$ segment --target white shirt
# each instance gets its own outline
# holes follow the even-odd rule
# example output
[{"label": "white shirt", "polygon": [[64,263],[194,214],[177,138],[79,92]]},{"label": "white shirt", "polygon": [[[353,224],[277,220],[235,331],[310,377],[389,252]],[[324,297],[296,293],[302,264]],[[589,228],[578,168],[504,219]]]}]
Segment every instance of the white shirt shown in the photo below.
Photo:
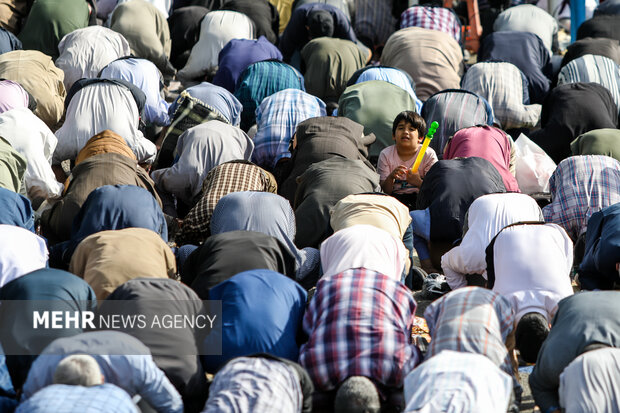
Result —
[{"label": "white shirt", "polygon": [[36,270],[46,267],[48,259],[48,250],[44,239],[30,231],[20,227],[9,225],[0,225],[0,288],[9,282],[21,276]]}]

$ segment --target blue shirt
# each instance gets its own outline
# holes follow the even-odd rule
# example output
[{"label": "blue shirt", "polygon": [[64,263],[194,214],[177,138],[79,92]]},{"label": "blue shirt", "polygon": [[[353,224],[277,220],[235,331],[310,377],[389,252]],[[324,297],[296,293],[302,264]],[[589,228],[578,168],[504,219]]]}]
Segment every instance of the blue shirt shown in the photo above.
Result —
[{"label": "blue shirt", "polygon": [[61,413],[96,413],[104,411],[118,413],[137,413],[138,411],[129,395],[120,388],[112,384],[106,383],[101,385],[89,387],[59,384],[48,386],[38,392],[31,398],[20,404],[17,408],[16,413],[44,413],[48,412]]}]

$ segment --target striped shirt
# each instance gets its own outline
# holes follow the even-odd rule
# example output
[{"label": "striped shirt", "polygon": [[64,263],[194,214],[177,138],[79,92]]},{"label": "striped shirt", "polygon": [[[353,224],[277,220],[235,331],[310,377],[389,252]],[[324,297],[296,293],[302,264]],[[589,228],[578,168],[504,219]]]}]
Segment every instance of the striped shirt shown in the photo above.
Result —
[{"label": "striped shirt", "polygon": [[296,130],[297,125],[305,120],[313,117],[326,116],[326,107],[322,100],[299,89],[284,89],[264,99],[256,111],[256,121],[258,128],[257,132],[253,139],[255,145],[252,160],[259,165],[271,170],[281,158],[290,157],[289,144]]},{"label": "striped shirt", "polygon": [[567,158],[560,162],[557,168],[549,180],[552,203],[543,208],[543,215],[546,222],[556,223],[564,228],[570,237],[574,240],[582,233],[586,231],[588,220],[592,214],[616,203],[620,202],[620,162],[613,158],[601,155],[582,155]]},{"label": "striped shirt", "polygon": [[468,70],[463,79],[462,88],[477,94],[485,99],[491,104],[496,120],[504,130],[515,128],[531,128],[538,125],[542,107],[540,104],[529,105],[528,83],[521,71],[514,64],[502,62],[482,62],[474,65]]},{"label": "striped shirt", "polygon": [[575,83],[579,82],[590,83],[597,83],[609,90],[618,109],[620,114],[620,65],[608,57],[588,54],[580,57],[571,61],[562,68],[558,76],[558,85],[569,83]]},{"label": "striped shirt", "polygon": [[459,43],[461,39],[461,25],[455,13],[450,9],[441,7],[419,6],[413,6],[404,11],[401,15],[400,20],[400,28],[415,27],[419,27],[427,29],[442,31],[450,35]]},{"label": "striped shirt", "polygon": [[303,324],[304,331],[309,335],[309,341],[300,349],[300,364],[306,368],[318,390],[331,391],[350,376],[364,376],[388,387],[401,387],[405,376],[419,362],[419,351],[411,342],[411,331],[415,315],[416,304],[411,292],[401,283],[377,272],[359,268],[322,278],[317,285],[316,291],[305,314]]}]

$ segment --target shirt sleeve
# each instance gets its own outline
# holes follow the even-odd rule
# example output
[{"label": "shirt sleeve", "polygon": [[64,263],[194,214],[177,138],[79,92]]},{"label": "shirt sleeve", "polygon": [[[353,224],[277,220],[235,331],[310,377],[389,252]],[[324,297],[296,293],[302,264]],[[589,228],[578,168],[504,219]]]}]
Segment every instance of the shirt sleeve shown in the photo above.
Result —
[{"label": "shirt sleeve", "polygon": [[136,356],[139,360],[135,360],[138,364],[136,371],[138,378],[137,386],[138,392],[158,413],[183,413],[184,407],[180,394],[161,370],[156,366],[151,357],[145,356]]},{"label": "shirt sleeve", "polygon": [[388,162],[387,156],[384,149],[384,151],[380,152],[377,164],[377,170],[380,176],[380,181],[382,182],[388,177],[391,172],[389,163]]}]

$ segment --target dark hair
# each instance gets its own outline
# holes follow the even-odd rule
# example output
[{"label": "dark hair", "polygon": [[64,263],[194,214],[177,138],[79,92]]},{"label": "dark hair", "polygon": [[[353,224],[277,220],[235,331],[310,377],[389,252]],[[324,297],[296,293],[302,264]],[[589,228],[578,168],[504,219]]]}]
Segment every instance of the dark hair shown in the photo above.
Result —
[{"label": "dark hair", "polygon": [[398,114],[394,120],[392,128],[392,135],[394,136],[398,125],[403,119],[407,123],[412,125],[418,132],[419,137],[424,137],[426,133],[426,123],[423,117],[413,111],[403,111]]},{"label": "dark hair", "polygon": [[547,337],[550,331],[547,320],[541,313],[531,312],[525,314],[517,324],[515,336],[516,343],[516,347],[519,351],[522,359],[528,363],[535,363],[537,359],[540,348]]}]

